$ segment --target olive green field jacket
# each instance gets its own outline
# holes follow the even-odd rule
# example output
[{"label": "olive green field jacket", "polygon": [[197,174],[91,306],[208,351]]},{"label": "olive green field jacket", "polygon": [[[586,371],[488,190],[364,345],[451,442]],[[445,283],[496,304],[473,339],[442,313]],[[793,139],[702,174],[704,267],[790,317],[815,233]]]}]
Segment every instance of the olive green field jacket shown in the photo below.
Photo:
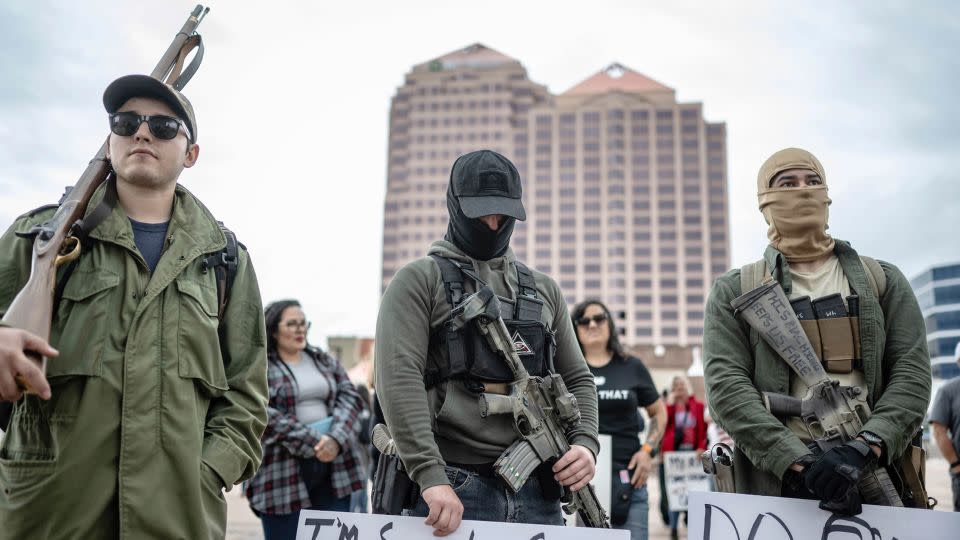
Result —
[{"label": "olive green field jacket", "polygon": [[[740,269],[733,269],[717,279],[707,300],[703,346],[706,394],[712,416],[731,436],[736,444],[735,477],[737,492],[778,497],[781,493],[781,479],[790,465],[809,451],[794,433],[764,408],[761,392],[767,391],[788,394],[793,374],[785,361],[744,322],[734,317],[730,302],[741,294]],[[885,446],[884,461],[890,462],[902,455],[912,437],[920,427],[930,398],[931,374],[924,322],[915,296],[908,281],[894,264],[878,261],[886,277],[886,289],[879,301],[870,285],[859,256],[847,242],[836,240],[835,252],[852,289],[859,295],[861,344],[868,402],[873,414],[863,428],[883,438]],[[786,258],[774,248],[768,246],[764,258],[773,276],[790,296],[791,278]]]},{"label": "olive green field jacket", "polygon": [[[30,395],[16,403],[8,433],[0,446],[0,539],[164,538],[189,540],[225,537],[226,505],[222,490],[251,477],[259,466],[267,400],[265,334],[258,283],[248,255],[243,248],[223,319],[219,322],[216,273],[200,268],[203,256],[223,250],[227,239],[208,210],[184,188],[178,185],[162,255],[152,275],[135,244],[131,225],[120,205],[91,233],[92,246],[82,254],[66,284],[52,323],[50,342],[61,354],[48,360],[47,375],[53,393],[49,402]],[[52,208],[19,217],[0,239],[0,313],[4,312],[29,276],[32,242],[15,236],[52,216]],[[105,192],[102,185],[87,208],[94,208]],[[218,324],[224,326],[223,348],[218,337]]]}]

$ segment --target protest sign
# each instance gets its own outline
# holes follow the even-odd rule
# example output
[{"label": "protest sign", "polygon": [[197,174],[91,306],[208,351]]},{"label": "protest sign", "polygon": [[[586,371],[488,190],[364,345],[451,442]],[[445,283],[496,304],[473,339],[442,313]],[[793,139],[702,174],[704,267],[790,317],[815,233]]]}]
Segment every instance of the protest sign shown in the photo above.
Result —
[{"label": "protest sign", "polygon": [[704,471],[699,457],[699,453],[694,451],[676,451],[674,452],[665,452],[663,456],[666,490],[670,511],[682,511],[687,510],[687,503],[688,493],[694,491],[710,491],[709,477]]},{"label": "protest sign", "polygon": [[[342,512],[312,511],[305,510],[300,513],[296,540],[401,540],[434,539],[433,528],[424,524],[424,518]],[[475,521],[464,520],[456,532],[444,538],[451,540],[505,540],[630,540],[630,532],[623,530],[601,529]]]},{"label": "protest sign", "polygon": [[856,516],[842,516],[819,509],[818,501],[710,492],[692,492],[689,497],[688,523],[690,540],[844,540],[856,538],[867,540],[905,540],[919,538],[926,540],[956,540],[960,527],[960,513],[867,505],[863,505],[863,512]]}]

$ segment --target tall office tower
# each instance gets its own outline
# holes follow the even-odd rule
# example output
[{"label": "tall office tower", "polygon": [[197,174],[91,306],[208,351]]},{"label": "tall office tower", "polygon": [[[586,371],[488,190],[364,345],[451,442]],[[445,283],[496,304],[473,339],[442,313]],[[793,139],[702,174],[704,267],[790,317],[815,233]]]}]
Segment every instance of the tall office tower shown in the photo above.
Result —
[{"label": "tall office tower", "polygon": [[407,262],[425,255],[430,244],[445,235],[448,217],[445,197],[451,166],[458,156],[476,149],[489,148],[510,157],[514,156],[516,125],[526,123],[527,113],[531,106],[548,99],[546,87],[531,82],[520,62],[480,44],[476,44],[413,67],[394,97],[391,104],[386,199],[385,203],[382,264],[382,289],[386,287],[395,272]]},{"label": "tall office tower", "polygon": [[517,129],[515,155],[526,182],[528,221],[518,229],[514,248],[521,259],[557,278],[569,304],[588,298],[602,298],[617,318],[624,342],[634,345],[688,347],[702,342],[703,306],[713,278],[729,269],[725,125],[705,122],[700,103],[677,103],[673,89],[615,63],[551,100],[532,107],[528,114],[526,129]]},{"label": "tall office tower", "polygon": [[391,118],[387,197],[385,207],[382,286],[405,263],[424,254],[429,242],[442,236],[446,228],[445,193],[450,166],[458,155],[482,147],[500,151],[516,163],[524,182],[524,203],[529,220],[517,224],[512,245],[518,258],[556,278],[570,304],[588,298],[600,298],[613,310],[625,344],[674,358],[666,365],[689,365],[691,347],[701,344],[704,300],[715,277],[729,268],[725,124],[705,122],[700,103],[677,103],[674,90],[616,63],[556,97],[528,79],[520,63],[481,45],[475,45],[413,68],[394,99]]},{"label": "tall office tower", "polygon": [[926,270],[911,280],[911,285],[916,295],[926,325],[928,350],[931,358],[934,379],[949,379],[960,375],[960,369],[956,361],[955,352],[960,342],[960,263],[934,266]]}]

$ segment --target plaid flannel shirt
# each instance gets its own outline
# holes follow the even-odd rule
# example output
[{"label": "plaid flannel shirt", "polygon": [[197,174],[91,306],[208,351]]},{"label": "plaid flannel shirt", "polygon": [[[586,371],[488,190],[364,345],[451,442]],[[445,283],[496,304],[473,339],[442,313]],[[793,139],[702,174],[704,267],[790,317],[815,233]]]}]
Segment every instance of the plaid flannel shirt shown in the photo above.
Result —
[{"label": "plaid flannel shirt", "polygon": [[[296,416],[297,386],[290,371],[275,354],[270,354],[268,365],[269,400],[268,405],[268,422],[262,438],[263,456],[261,467],[253,478],[245,483],[245,494],[254,510],[269,515],[290,514],[311,506],[307,489],[300,476],[299,458],[315,457],[314,446],[320,441],[320,434],[299,421]],[[342,452],[332,461],[331,488],[338,498],[363,488],[365,476],[360,455],[366,449],[358,440],[362,407],[361,398],[339,362],[319,349],[308,347],[306,351],[314,360],[320,371],[327,379],[332,392],[327,401],[328,409],[332,411],[333,421],[329,435],[339,443]]]}]

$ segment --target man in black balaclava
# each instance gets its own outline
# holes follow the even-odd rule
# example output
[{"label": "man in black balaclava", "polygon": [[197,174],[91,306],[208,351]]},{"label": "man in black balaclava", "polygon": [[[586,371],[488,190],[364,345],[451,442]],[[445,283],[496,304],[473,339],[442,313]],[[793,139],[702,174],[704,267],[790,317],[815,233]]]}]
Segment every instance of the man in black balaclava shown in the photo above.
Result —
[{"label": "man in black balaclava", "polygon": [[[597,438],[597,396],[593,378],[582,356],[561,291],[553,279],[516,261],[509,244],[516,220],[525,220],[519,172],[509,160],[494,151],[484,150],[463,155],[454,163],[446,198],[450,218],[445,240],[433,243],[427,256],[409,263],[397,272],[382,298],[377,326],[375,360],[378,393],[386,421],[410,476],[419,485],[422,495],[408,514],[423,517],[439,536],[455,532],[462,519],[562,525],[558,484],[576,492],[593,478],[599,444]],[[571,449],[555,463],[542,465],[515,494],[493,472],[493,463],[517,438],[512,415],[481,415],[479,398],[482,393],[507,394],[512,377],[504,361],[474,332],[451,327],[451,306],[486,284],[502,300],[503,317],[518,354],[530,374],[544,376],[551,369],[560,374],[578,401],[583,421],[567,435]]]},{"label": "man in black balaclava", "polygon": [[460,248],[473,259],[485,261],[501,256],[507,251],[516,220],[525,220],[526,216],[521,200],[521,187],[519,174],[511,162],[496,152],[485,150],[464,155],[454,163],[447,192],[447,204],[449,215],[448,229],[445,239]]}]

